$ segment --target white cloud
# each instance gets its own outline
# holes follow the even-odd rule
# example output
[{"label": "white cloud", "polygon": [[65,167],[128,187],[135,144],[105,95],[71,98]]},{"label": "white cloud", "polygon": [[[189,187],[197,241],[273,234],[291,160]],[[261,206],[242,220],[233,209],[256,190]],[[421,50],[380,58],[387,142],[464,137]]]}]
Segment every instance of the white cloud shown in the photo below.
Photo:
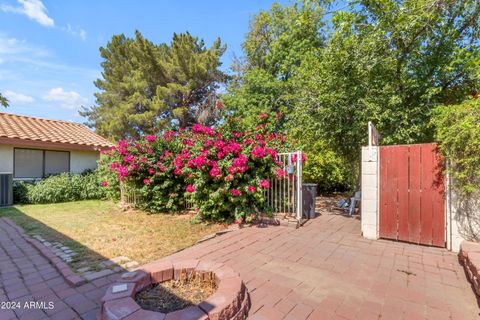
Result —
[{"label": "white cloud", "polygon": [[74,91],[66,91],[61,87],[56,87],[58,88],[53,88],[45,95],[43,97],[44,100],[49,101],[59,102],[62,107],[73,108],[78,107],[83,104],[85,104],[88,100],[80,95],[80,94]]},{"label": "white cloud", "polygon": [[7,91],[4,92],[5,97],[12,103],[31,103],[35,101],[35,100],[33,97],[19,93],[7,90]]},{"label": "white cloud", "polygon": [[79,37],[83,40],[85,41],[87,36],[86,31],[82,29],[79,27],[73,27],[69,24],[66,25],[68,26],[60,28],[62,29],[62,30],[74,36],[78,36]]},{"label": "white cloud", "polygon": [[1,4],[0,9],[5,12],[9,12],[26,15],[29,18],[35,21],[44,26],[50,27],[54,25],[54,20],[48,16],[46,7],[44,5],[41,0],[17,0],[21,6],[15,7],[9,5]]}]

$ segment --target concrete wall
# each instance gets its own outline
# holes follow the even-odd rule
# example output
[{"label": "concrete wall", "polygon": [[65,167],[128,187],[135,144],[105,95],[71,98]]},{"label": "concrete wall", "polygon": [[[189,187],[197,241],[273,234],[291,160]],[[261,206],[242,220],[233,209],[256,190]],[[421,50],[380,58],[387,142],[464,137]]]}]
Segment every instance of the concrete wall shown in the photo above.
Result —
[{"label": "concrete wall", "polygon": [[459,252],[461,242],[465,240],[480,242],[480,192],[472,195],[466,196],[459,192],[459,188],[456,184],[454,180],[447,176],[446,202],[446,222],[447,248],[455,252]]},{"label": "concrete wall", "polygon": [[89,169],[95,169],[97,166],[97,161],[99,158],[99,152],[93,151],[70,151],[70,172],[74,174],[83,172]]},{"label": "concrete wall", "polygon": [[13,173],[13,146],[5,145],[1,145],[0,143],[0,172],[11,173]]},{"label": "concrete wall", "polygon": [[372,147],[362,147],[361,183],[361,227],[363,236],[368,239],[378,239],[378,221],[378,209],[379,195],[378,191],[379,177],[379,153],[378,147]]},{"label": "concrete wall", "polygon": [[[99,158],[99,151],[82,151],[70,150],[70,173],[74,174],[83,172],[89,169],[95,169],[97,166],[97,161]],[[13,173],[13,151],[15,146],[5,145],[0,145],[0,172],[6,172]]]}]

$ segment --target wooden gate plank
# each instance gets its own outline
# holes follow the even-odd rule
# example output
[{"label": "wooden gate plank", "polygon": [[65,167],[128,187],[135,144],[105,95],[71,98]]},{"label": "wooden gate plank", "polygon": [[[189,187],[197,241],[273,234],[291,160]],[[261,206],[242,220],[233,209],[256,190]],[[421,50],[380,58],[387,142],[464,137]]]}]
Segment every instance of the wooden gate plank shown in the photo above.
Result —
[{"label": "wooden gate plank", "polygon": [[395,169],[392,154],[392,148],[388,147],[384,147],[380,149],[381,168],[380,177],[381,185],[384,186],[380,193],[381,206],[380,207],[381,212],[380,215],[380,229],[379,227],[380,238],[396,239],[397,230],[396,229],[395,204],[396,187],[394,179]]},{"label": "wooden gate plank", "polygon": [[389,155],[388,151],[383,147],[379,149],[380,173],[380,177],[379,181],[381,186],[384,186],[384,189],[380,189],[380,195],[379,199],[380,203],[379,208],[379,236],[382,238],[387,238],[387,234],[389,211],[389,204],[387,188],[389,187],[387,182],[388,180],[388,175]]},{"label": "wooden gate plank", "polygon": [[409,242],[420,244],[420,219],[421,215],[420,211],[421,203],[421,181],[420,177],[421,173],[421,161],[420,157],[421,151],[421,145],[410,145],[409,169],[410,167],[409,176],[409,238]]},{"label": "wooden gate plank", "polygon": [[409,192],[408,188],[409,174],[409,146],[400,146],[395,149],[395,155],[397,183],[397,210],[398,232],[398,240],[405,241],[409,241]]},{"label": "wooden gate plank", "polygon": [[432,244],[435,246],[445,247],[445,235],[446,231],[445,224],[445,179],[443,171],[444,160],[440,153],[436,144],[432,144],[431,149],[432,147],[433,161],[434,165],[433,170],[433,184],[431,189],[433,196],[433,218]]},{"label": "wooden gate plank", "polygon": [[382,189],[381,186],[384,186],[384,181],[386,176],[387,166],[387,160],[384,148],[380,147],[379,150],[379,177],[378,182],[379,180],[379,187],[378,185],[379,191],[379,238],[385,238],[386,236],[385,228],[386,224],[385,218],[386,214],[386,197],[385,190]]},{"label": "wooden gate plank", "polygon": [[427,146],[423,145],[421,149],[421,182],[422,186],[421,199],[421,236],[420,243],[427,245],[432,245],[433,235],[433,201],[431,189],[433,182],[433,165],[434,157],[431,149]]}]

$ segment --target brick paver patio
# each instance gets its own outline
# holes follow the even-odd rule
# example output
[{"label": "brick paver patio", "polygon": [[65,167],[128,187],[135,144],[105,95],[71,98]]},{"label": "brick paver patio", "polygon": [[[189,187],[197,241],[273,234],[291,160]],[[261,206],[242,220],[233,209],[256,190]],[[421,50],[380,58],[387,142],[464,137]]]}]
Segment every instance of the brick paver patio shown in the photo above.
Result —
[{"label": "brick paver patio", "polygon": [[[477,319],[479,312],[476,298],[454,253],[441,249],[387,241],[371,241],[363,239],[359,234],[360,226],[359,220],[327,213],[309,222],[298,230],[284,227],[246,228],[209,240],[171,256],[165,259],[200,258],[222,262],[238,271],[246,283],[251,296],[252,304],[249,319]],[[77,288],[68,286],[58,272],[15,230],[0,219],[0,301],[53,301],[56,307],[51,310],[0,310],[0,319],[94,319],[98,312],[98,303],[106,288],[116,277],[102,278]]]},{"label": "brick paver patio", "polygon": [[373,241],[363,239],[360,235],[360,223],[358,219],[331,214],[324,214],[296,230],[283,227],[247,228],[208,241],[176,254],[169,258],[201,258],[223,262],[238,271],[246,283],[253,301],[249,319],[389,319],[478,319],[479,310],[476,298],[455,253],[439,248],[433,248],[381,240]]},{"label": "brick paver patio", "polygon": [[[0,320],[20,319],[31,320],[54,319],[62,320],[79,319],[96,319],[99,309],[99,303],[107,288],[119,275],[114,275],[96,280],[90,283],[74,288],[68,285],[65,280],[46,258],[40,255],[39,251],[26,241],[23,235],[7,223],[4,219],[0,219]],[[24,303],[34,301],[46,304],[41,308],[25,308]],[[1,305],[2,302],[20,302],[20,308],[11,309],[11,306]],[[53,302],[53,308],[50,308],[49,302]]]}]

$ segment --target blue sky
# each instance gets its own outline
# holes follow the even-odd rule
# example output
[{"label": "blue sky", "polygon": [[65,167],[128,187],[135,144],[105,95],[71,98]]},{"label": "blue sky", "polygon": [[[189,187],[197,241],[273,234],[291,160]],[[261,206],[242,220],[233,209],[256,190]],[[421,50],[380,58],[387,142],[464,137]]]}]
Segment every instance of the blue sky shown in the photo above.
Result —
[{"label": "blue sky", "polygon": [[[229,47],[223,58],[223,69],[227,70],[231,63],[233,55],[241,56],[241,44],[248,29],[249,19],[261,9],[268,9],[274,1],[265,0],[209,1],[196,1],[192,0],[166,1],[145,0],[139,1],[96,1],[0,0],[0,91],[10,99],[10,107],[5,112],[81,122],[86,121],[77,114],[81,105],[93,105],[96,89],[92,82],[101,75],[99,47],[106,45],[112,35],[122,33],[131,37],[136,29],[140,30],[145,37],[157,43],[170,41],[173,32],[189,32],[204,39],[209,46],[218,36]],[[288,1],[277,1],[284,4]]]}]

